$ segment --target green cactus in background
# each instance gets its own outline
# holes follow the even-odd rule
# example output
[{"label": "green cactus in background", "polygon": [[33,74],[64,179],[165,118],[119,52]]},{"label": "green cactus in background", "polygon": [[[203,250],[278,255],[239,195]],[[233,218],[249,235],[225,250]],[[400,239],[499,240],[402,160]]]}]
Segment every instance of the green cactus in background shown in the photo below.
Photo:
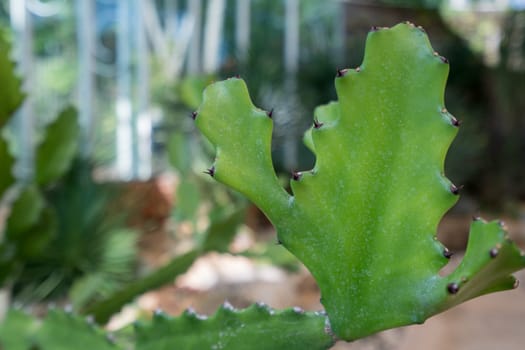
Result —
[{"label": "green cactus in background", "polygon": [[205,90],[203,103],[194,116],[199,129],[216,147],[216,161],[207,172],[217,180],[241,192],[261,208],[276,227],[279,242],[301,260],[317,280],[332,329],[341,339],[354,340],[388,328],[422,322],[429,317],[464,301],[486,293],[514,288],[516,282],[511,273],[525,267],[525,256],[508,238],[502,227],[496,222],[486,223],[478,219],[472,224],[466,254],[460,266],[449,276],[441,277],[439,271],[447,262],[450,253],[436,238],[437,225],[444,214],[457,200],[459,189],[444,176],[444,161],[447,150],[456,134],[459,123],[444,107],[444,89],[449,68],[447,60],[434,52],[424,31],[407,22],[391,28],[373,28],[368,37],[363,64],[355,69],[338,71],[335,83],[339,101],[315,109],[313,127],[306,134],[305,141],[317,157],[313,170],[294,173],[291,182],[292,196],[281,186],[273,170],[271,154],[272,115],[253,106],[244,81],[235,78],[213,84]]}]

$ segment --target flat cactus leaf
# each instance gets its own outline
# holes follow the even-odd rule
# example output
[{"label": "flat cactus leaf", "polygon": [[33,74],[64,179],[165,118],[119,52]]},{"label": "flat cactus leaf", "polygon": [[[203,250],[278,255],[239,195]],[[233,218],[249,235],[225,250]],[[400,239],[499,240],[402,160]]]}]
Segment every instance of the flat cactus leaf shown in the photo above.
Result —
[{"label": "flat cactus leaf", "polygon": [[28,350],[32,347],[34,335],[39,326],[37,320],[20,310],[10,309],[7,313],[4,320],[0,324],[0,349],[13,350]]},{"label": "flat cactus leaf", "polygon": [[0,135],[0,200],[8,188],[14,184],[15,180],[13,173],[13,168],[15,161],[14,157],[11,155],[7,141]]},{"label": "flat cactus leaf", "polygon": [[[475,222],[472,227],[467,253],[462,264],[449,276],[440,276],[439,271],[447,262],[447,250],[436,238],[437,226],[443,215],[458,200],[458,188],[443,175],[445,154],[457,132],[458,122],[444,107],[444,90],[449,68],[447,60],[434,52],[424,30],[404,22],[392,28],[374,28],[368,35],[363,63],[359,68],[339,71],[335,80],[339,100],[315,109],[313,128],[306,133],[305,142],[317,157],[315,167],[309,171],[294,173],[291,182],[292,196],[279,185],[270,156],[272,122],[267,113],[255,107],[251,101],[245,83],[240,79],[231,79],[210,85],[204,92],[203,102],[196,114],[196,125],[216,147],[216,160],[209,172],[215,179],[241,192],[259,206],[276,227],[279,241],[303,262],[317,280],[333,331],[342,339],[354,340],[388,328],[422,322],[434,314],[473,297],[494,291],[509,289],[515,284],[510,273],[525,267],[525,259],[517,247],[507,239],[501,228],[493,223]],[[489,251],[498,250],[497,257],[491,259]]]},{"label": "flat cactus leaf", "polygon": [[11,48],[6,38],[6,33],[4,30],[0,30],[0,81],[2,85],[2,89],[0,89],[0,128],[4,126],[18,107],[23,103],[24,95],[21,90],[21,85],[22,83],[15,73],[15,65],[9,56]]},{"label": "flat cactus leaf", "polygon": [[45,318],[41,327],[36,334],[36,342],[40,350],[59,350],[82,349],[113,350],[121,348],[113,344],[102,329],[99,328],[92,322],[76,315],[58,310],[50,310]]},{"label": "flat cactus leaf", "polygon": [[25,231],[29,230],[32,226],[37,224],[45,205],[44,199],[38,188],[34,185],[29,185],[22,189],[20,193],[14,202],[11,208],[10,214],[7,220],[7,236],[10,240],[14,240]]},{"label": "flat cactus leaf", "polygon": [[150,325],[137,324],[137,331],[136,350],[191,349],[215,349],[242,350],[273,349],[277,350],[328,349],[334,342],[333,337],[328,333],[325,326],[326,316],[320,313],[305,312],[298,308],[275,311],[262,304],[255,304],[243,310],[236,310],[226,303],[215,314],[208,318],[198,315],[190,309],[178,318],[169,317],[161,313],[157,313]]},{"label": "flat cactus leaf", "polygon": [[35,179],[38,184],[45,185],[54,181],[67,172],[76,155],[78,147],[78,139],[80,132],[80,128],[77,119],[77,112],[74,108],[70,107],[62,111],[53,122],[46,127],[45,137],[43,141],[37,148],[35,154]]}]

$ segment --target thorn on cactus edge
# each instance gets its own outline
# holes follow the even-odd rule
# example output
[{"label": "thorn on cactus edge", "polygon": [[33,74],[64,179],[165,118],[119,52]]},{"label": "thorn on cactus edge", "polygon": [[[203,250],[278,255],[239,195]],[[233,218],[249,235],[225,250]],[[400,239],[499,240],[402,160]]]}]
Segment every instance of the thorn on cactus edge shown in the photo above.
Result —
[{"label": "thorn on cactus edge", "polygon": [[464,187],[463,185],[457,186],[453,184],[450,185],[450,190],[452,194],[457,195],[459,195],[460,190]]},{"label": "thorn on cactus edge", "polygon": [[409,25],[413,27],[415,27],[414,23],[413,23],[409,21],[405,21],[405,24]]},{"label": "thorn on cactus edge", "polygon": [[234,306],[227,301],[224,301],[224,302],[221,307],[222,307],[222,309],[227,311],[234,312],[237,310],[233,307]]},{"label": "thorn on cactus edge", "polygon": [[474,221],[481,221],[482,220],[480,216],[473,216],[472,219]]},{"label": "thorn on cactus edge", "polygon": [[337,76],[337,78],[345,76],[348,71],[348,69],[339,69],[341,70],[337,70],[336,78]]},{"label": "thorn on cactus edge", "polygon": [[198,113],[196,111],[192,111],[194,112],[191,112],[191,118],[194,120],[196,120]]},{"label": "thorn on cactus edge", "polygon": [[359,66],[355,68],[356,73],[357,72],[360,72],[361,71],[361,67]]},{"label": "thorn on cactus edge", "polygon": [[277,239],[276,244],[277,245],[282,245],[283,244],[281,240],[279,239]]},{"label": "thorn on cactus edge", "polygon": [[215,173],[215,168],[213,165],[212,167],[204,171],[204,173],[210,175],[212,177],[214,177]]},{"label": "thorn on cactus edge", "polygon": [[463,123],[454,117],[452,116],[451,116],[451,122],[453,126],[458,127]]},{"label": "thorn on cactus edge", "polygon": [[292,179],[295,181],[299,181],[302,176],[302,173],[300,172],[293,171],[292,174]]},{"label": "thorn on cactus edge", "polygon": [[492,248],[489,252],[490,257],[493,258],[498,257],[496,256],[500,253],[499,252],[498,248],[494,247],[495,248]]},{"label": "thorn on cactus edge", "polygon": [[291,309],[297,314],[304,314],[304,310],[300,307],[296,306]]},{"label": "thorn on cactus edge", "polygon": [[234,78],[239,79],[241,79],[241,76],[238,74],[237,73],[234,77]]},{"label": "thorn on cactus edge", "polygon": [[440,59],[443,63],[448,64],[449,64],[449,62],[447,58],[443,56],[439,56]]},{"label": "thorn on cactus edge", "polygon": [[274,109],[272,108],[268,113],[267,111],[267,115],[271,120],[273,117]]},{"label": "thorn on cactus edge", "polygon": [[418,29],[424,33],[426,33],[425,29],[421,26],[417,26],[417,30]]},{"label": "thorn on cactus edge", "polygon": [[380,30],[380,27],[376,26],[372,26],[370,29],[370,32],[374,32]]},{"label": "thorn on cactus edge", "polygon": [[447,291],[451,294],[456,294],[459,290],[459,285],[457,283],[453,282],[447,285]]},{"label": "thorn on cactus edge", "polygon": [[320,122],[315,118],[314,119],[314,127],[315,129],[319,129],[320,127],[324,125],[324,123]]},{"label": "thorn on cactus edge", "polygon": [[455,254],[448,249],[448,248],[445,248],[443,252],[443,256],[448,259],[449,259]]},{"label": "thorn on cactus edge", "polygon": [[513,288],[514,289],[518,288],[519,284],[520,284],[519,280],[516,279],[514,283]]}]

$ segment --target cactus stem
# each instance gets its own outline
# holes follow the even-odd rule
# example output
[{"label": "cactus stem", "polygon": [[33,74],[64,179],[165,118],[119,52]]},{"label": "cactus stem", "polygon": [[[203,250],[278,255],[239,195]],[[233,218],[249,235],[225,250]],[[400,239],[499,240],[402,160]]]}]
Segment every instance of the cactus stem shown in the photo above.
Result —
[{"label": "cactus stem", "polygon": [[212,177],[214,177],[215,173],[215,168],[213,165],[212,167],[204,171],[204,173],[210,175]]},{"label": "cactus stem", "polygon": [[445,248],[443,252],[443,256],[448,259],[449,259],[455,254],[448,249],[448,248]]},{"label": "cactus stem", "polygon": [[319,129],[320,127],[324,125],[324,123],[320,122],[316,119],[314,117],[314,127],[315,129]]},{"label": "cactus stem", "polygon": [[194,120],[196,120],[198,113],[196,111],[192,111],[194,112],[191,112],[191,118]]},{"label": "cactus stem", "polygon": [[450,190],[452,194],[457,195],[459,195],[460,190],[464,187],[463,185],[457,186],[453,184],[450,185]]},{"label": "cactus stem", "polygon": [[267,111],[267,115],[271,120],[273,117],[274,109],[272,108],[268,113]]},{"label": "cactus stem", "polygon": [[293,171],[292,174],[292,179],[295,181],[299,181],[302,176],[302,173],[300,172]]},{"label": "cactus stem", "polygon": [[341,69],[337,70],[336,78],[337,76],[338,78],[341,77],[345,76],[348,71],[348,69]]},{"label": "cactus stem", "polygon": [[456,294],[459,290],[459,285],[457,283],[453,282],[447,285],[447,291],[451,294]]},{"label": "cactus stem", "polygon": [[495,247],[493,248],[489,251],[489,254],[492,259],[493,258],[497,257],[497,256],[499,252],[499,250]]}]

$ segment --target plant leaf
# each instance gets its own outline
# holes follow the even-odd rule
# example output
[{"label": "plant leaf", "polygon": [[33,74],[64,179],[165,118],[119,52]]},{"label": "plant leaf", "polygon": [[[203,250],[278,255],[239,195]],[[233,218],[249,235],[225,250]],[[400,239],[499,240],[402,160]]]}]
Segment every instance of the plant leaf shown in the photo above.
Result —
[{"label": "plant leaf", "polygon": [[11,50],[11,46],[6,39],[6,33],[4,30],[0,30],[0,81],[2,85],[2,89],[0,89],[0,128],[2,128],[8,121],[17,108],[23,103],[24,95],[21,90],[21,80],[15,75],[15,65],[9,56]]},{"label": "plant leaf", "polygon": [[61,176],[66,173],[73,161],[76,155],[78,147],[78,138],[80,133],[80,129],[77,120],[77,113],[74,108],[70,107],[62,111],[54,121],[46,127],[45,135],[44,139],[35,151],[35,179],[38,184],[45,185],[57,180]]},{"label": "plant leaf", "polygon": [[5,192],[10,186],[14,184],[15,180],[13,173],[13,167],[15,163],[15,158],[11,155],[7,141],[0,135],[0,199],[2,198]]},{"label": "plant leaf", "polygon": [[34,185],[29,185],[22,189],[19,195],[12,205],[10,214],[7,221],[7,237],[11,240],[15,240],[17,236],[30,229],[32,226],[37,224],[38,220],[41,216],[41,213],[45,206],[45,202],[39,189]]},{"label": "plant leaf", "polygon": [[[314,125],[305,139],[309,147],[316,155],[316,164],[312,170],[295,174],[291,182],[292,197],[279,185],[271,161],[271,119],[251,102],[246,86],[241,79],[231,79],[210,85],[204,92],[203,103],[197,112],[196,125],[217,148],[212,177],[244,194],[259,206],[277,228],[279,241],[305,264],[318,282],[333,331],[342,339],[354,340],[388,328],[422,322],[434,314],[465,300],[488,292],[512,288],[510,273],[525,267],[525,257],[513,243],[508,242],[502,230],[493,228],[493,224],[478,223],[472,227],[468,251],[461,266],[451,276],[441,277],[438,272],[446,264],[445,249],[436,238],[437,225],[444,214],[457,200],[457,189],[444,175],[444,157],[457,131],[457,120],[445,109],[444,92],[449,62],[434,52],[424,31],[406,23],[390,28],[373,29],[368,36],[363,63],[358,69],[340,71],[335,83],[339,101],[316,108]],[[488,259],[489,250],[495,247],[503,251],[496,259]]]},{"label": "plant leaf", "polygon": [[33,342],[34,335],[39,326],[37,321],[29,315],[20,310],[10,309],[5,318],[0,324],[0,348],[12,350],[30,350]]},{"label": "plant leaf", "polygon": [[109,341],[103,331],[94,325],[82,318],[72,314],[57,310],[50,310],[43,322],[42,326],[38,331],[36,335],[36,341],[40,350],[59,350],[82,349],[88,349],[107,350],[120,348]]},{"label": "plant leaf", "polygon": [[236,310],[225,304],[212,316],[206,319],[189,310],[178,318],[170,318],[161,313],[157,313],[150,325],[143,326],[137,325],[137,350],[159,350],[175,348],[180,349],[218,349],[241,350],[273,349],[277,350],[328,349],[334,342],[331,335],[325,331],[326,316],[319,313],[305,312],[298,309],[289,309],[281,311],[275,311],[262,304],[255,304],[244,310]]}]

